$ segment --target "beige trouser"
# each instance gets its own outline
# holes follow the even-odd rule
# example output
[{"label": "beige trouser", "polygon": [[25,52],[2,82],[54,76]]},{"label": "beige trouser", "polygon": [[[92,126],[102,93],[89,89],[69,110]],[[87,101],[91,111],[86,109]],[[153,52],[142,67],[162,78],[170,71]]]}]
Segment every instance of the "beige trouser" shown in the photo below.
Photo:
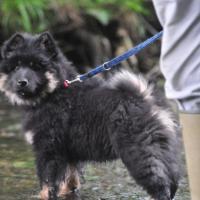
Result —
[{"label": "beige trouser", "polygon": [[189,178],[190,187],[192,200],[200,200],[200,114],[192,114],[182,113],[181,112],[180,117],[181,124],[183,128],[183,135],[185,150],[187,166]]}]

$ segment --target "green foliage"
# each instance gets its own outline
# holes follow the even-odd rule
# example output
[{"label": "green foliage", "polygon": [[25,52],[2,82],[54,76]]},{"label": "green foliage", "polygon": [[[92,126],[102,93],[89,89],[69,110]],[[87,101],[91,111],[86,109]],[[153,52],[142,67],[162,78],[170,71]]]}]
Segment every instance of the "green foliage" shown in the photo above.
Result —
[{"label": "green foliage", "polygon": [[126,6],[130,9],[138,13],[145,14],[145,15],[149,14],[149,12],[147,8],[145,8],[144,1],[142,0],[127,0],[123,3],[125,3],[125,7]]},{"label": "green foliage", "polygon": [[[105,7],[109,4],[113,4],[110,2],[113,1],[113,0],[76,0],[77,1],[71,0],[58,0],[58,4],[62,4],[60,5],[67,4],[72,5],[76,8],[82,10],[83,10],[87,13],[94,16],[95,17],[99,20],[104,24],[107,24],[109,20],[112,16],[112,12],[109,8]],[[115,1],[117,1],[118,0],[114,0]]]},{"label": "green foliage", "polygon": [[62,4],[60,5],[67,4],[72,5],[76,7],[77,8],[85,10],[88,13],[94,16],[99,19],[103,24],[107,23],[112,16],[117,14],[118,11],[123,10],[131,10],[134,12],[146,15],[149,14],[148,10],[149,9],[145,8],[145,0],[75,0],[77,1],[71,0],[58,0],[58,3]]},{"label": "green foliage", "polygon": [[5,31],[6,29],[9,33],[10,30],[16,30],[30,32],[38,32],[42,31],[47,28],[50,22],[46,19],[49,19],[49,15],[48,11],[54,6],[61,6],[66,5],[73,6],[78,9],[83,10],[99,19],[103,24],[107,23],[112,16],[116,15],[116,11],[127,9],[132,10],[138,13],[147,14],[148,12],[144,5],[144,0],[0,0],[0,22],[3,26]]},{"label": "green foliage", "polygon": [[[44,17],[45,7],[48,1],[46,0],[1,0],[0,2],[1,22],[1,23],[5,29],[15,29],[24,31],[29,32],[35,32],[40,31],[40,30],[45,28],[46,25]],[[40,22],[36,25],[34,23],[36,22]]]},{"label": "green foliage", "polygon": [[18,169],[20,168],[21,169],[25,169],[29,168],[30,169],[34,168],[34,160],[29,160],[31,161],[27,160],[25,161],[14,161],[12,165],[14,165],[12,166]]},{"label": "green foliage", "polygon": [[65,4],[69,3],[74,5],[77,7],[86,8],[84,9],[97,8],[106,9],[107,4],[108,5],[112,5],[116,7],[117,6],[123,8],[127,8],[133,10],[133,11],[145,14],[147,13],[147,9],[145,9],[144,4],[144,0],[75,0],[77,1],[71,0],[57,0],[60,2],[64,4]]}]

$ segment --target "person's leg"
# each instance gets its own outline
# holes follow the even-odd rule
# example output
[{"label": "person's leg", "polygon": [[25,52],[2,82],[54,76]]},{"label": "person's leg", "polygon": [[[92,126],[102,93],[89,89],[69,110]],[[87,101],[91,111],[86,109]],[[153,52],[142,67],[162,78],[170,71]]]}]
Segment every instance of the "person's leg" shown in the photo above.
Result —
[{"label": "person's leg", "polygon": [[194,114],[182,113],[180,116],[180,120],[183,127],[183,137],[186,155],[188,172],[190,184],[192,200],[200,200],[200,114]]},{"label": "person's leg", "polygon": [[161,58],[161,70],[164,75],[166,80],[165,87],[166,96],[170,99],[176,99],[179,106],[179,110],[183,112],[180,116],[183,129],[183,135],[187,161],[189,178],[190,183],[192,200],[200,200],[200,189],[198,189],[200,184],[200,125],[200,51],[200,5],[199,0],[153,0],[156,11],[164,30],[162,41]]}]

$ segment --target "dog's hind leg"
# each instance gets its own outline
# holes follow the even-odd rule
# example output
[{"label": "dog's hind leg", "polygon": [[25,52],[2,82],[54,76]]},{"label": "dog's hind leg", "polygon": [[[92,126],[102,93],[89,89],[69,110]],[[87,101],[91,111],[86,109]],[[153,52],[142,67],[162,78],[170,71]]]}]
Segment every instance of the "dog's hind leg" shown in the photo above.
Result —
[{"label": "dog's hind leg", "polygon": [[178,181],[178,172],[176,172],[177,164],[167,154],[166,150],[158,147],[163,144],[156,143],[152,142],[152,146],[143,146],[138,140],[138,144],[133,143],[132,144],[130,138],[123,141],[121,137],[118,147],[119,154],[123,162],[127,168],[131,175],[136,181],[139,184],[156,200],[171,200],[174,196],[177,189]]},{"label": "dog's hind leg", "polygon": [[127,168],[131,175],[136,181],[139,184],[156,200],[171,200],[174,196],[177,188],[179,177],[179,160],[177,154],[177,146],[175,132],[171,132],[167,129],[161,124],[152,117],[141,117],[149,113],[145,113],[140,109],[141,114],[138,111],[138,115],[132,114],[130,114],[131,110],[129,105],[129,109],[125,109],[121,105],[111,116],[111,121],[110,128],[111,142],[113,146]]},{"label": "dog's hind leg", "polygon": [[[150,154],[146,152],[139,152],[141,158],[136,158],[135,160],[133,155],[132,157],[131,149],[129,152],[120,155],[123,162],[129,171],[132,176],[136,181],[139,184],[156,200],[172,200],[171,196],[173,196],[177,188],[177,186],[172,179],[172,177],[169,177],[169,173],[164,163],[155,156]],[[173,193],[172,195],[172,191],[173,189]],[[136,152],[132,153],[135,154]]]}]

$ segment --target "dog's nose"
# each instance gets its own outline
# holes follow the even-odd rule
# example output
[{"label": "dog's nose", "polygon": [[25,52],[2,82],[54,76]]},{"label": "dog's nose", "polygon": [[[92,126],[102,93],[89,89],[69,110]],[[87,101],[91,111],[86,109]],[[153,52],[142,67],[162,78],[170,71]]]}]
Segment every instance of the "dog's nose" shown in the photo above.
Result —
[{"label": "dog's nose", "polygon": [[17,85],[22,88],[26,87],[28,84],[28,80],[26,79],[22,79],[24,80],[18,80]]}]

